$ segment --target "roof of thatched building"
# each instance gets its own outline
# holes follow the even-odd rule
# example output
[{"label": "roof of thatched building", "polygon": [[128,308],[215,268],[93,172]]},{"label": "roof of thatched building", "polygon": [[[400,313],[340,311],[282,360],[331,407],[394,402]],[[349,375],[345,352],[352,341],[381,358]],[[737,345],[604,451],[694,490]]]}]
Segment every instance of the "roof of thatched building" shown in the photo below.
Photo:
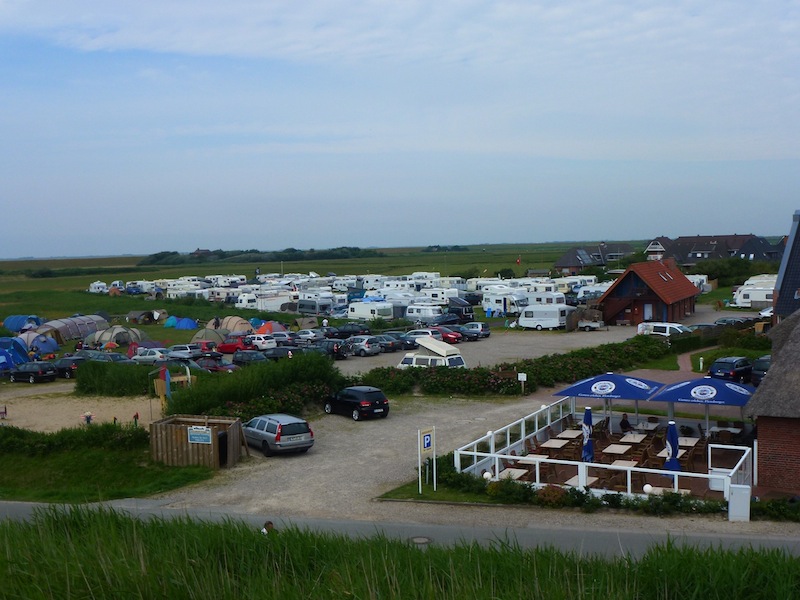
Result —
[{"label": "roof of thatched building", "polygon": [[800,418],[800,371],[797,367],[797,359],[800,354],[800,311],[796,311],[773,328],[769,334],[773,341],[772,362],[767,374],[746,406],[746,413],[752,417],[762,416],[784,418]]}]

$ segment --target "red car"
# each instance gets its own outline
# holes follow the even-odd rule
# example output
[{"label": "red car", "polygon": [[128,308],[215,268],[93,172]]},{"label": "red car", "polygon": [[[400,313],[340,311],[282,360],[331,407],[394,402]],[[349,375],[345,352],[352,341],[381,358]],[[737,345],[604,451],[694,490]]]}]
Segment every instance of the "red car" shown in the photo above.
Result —
[{"label": "red car", "polygon": [[441,332],[443,341],[450,344],[456,344],[461,341],[463,336],[459,333],[448,328],[444,326],[435,326],[430,328]]},{"label": "red car", "polygon": [[218,352],[225,354],[232,354],[238,350],[248,350],[252,348],[248,340],[246,340],[244,336],[234,336],[230,337],[227,337],[222,343],[218,344],[215,350]]}]

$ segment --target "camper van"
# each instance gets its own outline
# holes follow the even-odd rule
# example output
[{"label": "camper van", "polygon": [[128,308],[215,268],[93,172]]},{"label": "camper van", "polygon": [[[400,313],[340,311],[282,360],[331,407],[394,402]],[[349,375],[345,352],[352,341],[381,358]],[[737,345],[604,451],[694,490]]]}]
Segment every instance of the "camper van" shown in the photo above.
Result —
[{"label": "camper van", "polygon": [[449,301],[447,311],[448,313],[457,315],[460,323],[465,323],[474,321],[475,319],[473,306],[468,302],[461,298],[450,298]]},{"label": "camper van", "polygon": [[543,329],[548,329],[552,330],[566,327],[567,314],[575,309],[574,308],[563,304],[555,304],[553,305],[534,305],[526,307],[518,317],[517,322],[520,327],[526,329],[535,329],[540,331]]},{"label": "camper van", "polygon": [[459,350],[451,345],[428,336],[422,336],[415,339],[421,349],[415,352],[406,353],[403,358],[397,366],[398,369],[402,369],[416,367],[434,367],[441,366],[453,368],[468,368]]},{"label": "camper van", "polygon": [[434,318],[443,314],[443,311],[441,306],[437,304],[415,303],[410,305],[406,308],[405,317],[408,321],[426,323],[431,322]]},{"label": "camper van", "polygon": [[106,294],[109,290],[108,285],[104,282],[100,281],[96,281],[91,283],[87,291],[90,293],[95,293]]},{"label": "camper van", "polygon": [[383,319],[392,319],[394,306],[391,302],[383,301],[363,301],[361,302],[353,302],[348,305],[347,314],[347,319],[362,320],[369,320],[378,318]]}]

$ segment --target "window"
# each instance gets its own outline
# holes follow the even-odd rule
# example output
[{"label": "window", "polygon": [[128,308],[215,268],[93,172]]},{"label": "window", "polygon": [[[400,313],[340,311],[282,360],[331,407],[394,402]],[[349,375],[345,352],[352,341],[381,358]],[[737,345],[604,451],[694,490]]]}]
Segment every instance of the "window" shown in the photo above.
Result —
[{"label": "window", "polygon": [[272,434],[276,433],[277,429],[277,424],[274,422],[270,421],[267,425],[266,430],[268,433],[272,433]]}]

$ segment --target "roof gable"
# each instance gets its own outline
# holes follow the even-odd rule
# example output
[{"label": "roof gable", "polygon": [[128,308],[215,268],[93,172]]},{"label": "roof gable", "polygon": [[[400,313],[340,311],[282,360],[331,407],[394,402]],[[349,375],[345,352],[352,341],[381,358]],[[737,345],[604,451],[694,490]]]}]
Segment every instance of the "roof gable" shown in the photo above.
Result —
[{"label": "roof gable", "polygon": [[613,295],[613,291],[625,279],[634,275],[640,279],[666,304],[672,304],[698,295],[698,289],[675,265],[673,261],[651,261],[635,263],[629,266],[625,272],[606,292],[600,300],[601,302],[605,297]]}]

